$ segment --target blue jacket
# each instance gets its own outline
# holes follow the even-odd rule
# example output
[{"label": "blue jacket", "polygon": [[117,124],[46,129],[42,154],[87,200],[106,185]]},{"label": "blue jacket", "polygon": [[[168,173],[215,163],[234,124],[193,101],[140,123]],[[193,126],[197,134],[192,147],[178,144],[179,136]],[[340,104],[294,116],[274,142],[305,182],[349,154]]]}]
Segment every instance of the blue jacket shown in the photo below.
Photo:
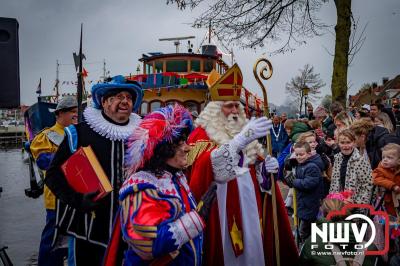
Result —
[{"label": "blue jacket", "polygon": [[315,220],[318,214],[321,200],[323,196],[324,188],[322,172],[324,165],[322,160],[319,154],[315,154],[308,159],[303,163],[299,164],[296,168],[296,178],[293,183],[293,185],[296,190],[297,203],[298,217],[303,220]]},{"label": "blue jacket", "polygon": [[291,152],[292,144],[293,146],[292,142],[289,142],[288,144],[278,157],[277,159],[278,161],[279,167],[278,176],[278,180],[283,180],[284,173],[284,169],[285,161],[290,154]]},{"label": "blue jacket", "polygon": [[[283,124],[279,124],[277,127],[273,126],[270,130],[272,148],[272,152],[278,154],[282,152],[288,143],[289,139],[289,138]],[[274,132],[277,134],[279,133],[278,137],[275,137]]]}]

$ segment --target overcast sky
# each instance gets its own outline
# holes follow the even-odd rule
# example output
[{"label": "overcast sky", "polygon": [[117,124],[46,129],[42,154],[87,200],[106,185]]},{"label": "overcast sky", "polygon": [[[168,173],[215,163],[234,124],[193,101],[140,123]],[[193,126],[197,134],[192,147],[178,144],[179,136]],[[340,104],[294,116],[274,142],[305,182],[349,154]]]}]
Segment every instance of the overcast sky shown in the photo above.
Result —
[{"label": "overcast sky", "polygon": [[[153,52],[174,52],[175,48],[172,42],[158,42],[159,38],[195,35],[194,45],[197,49],[207,29],[192,29],[189,24],[202,10],[191,10],[180,11],[174,6],[166,6],[166,0],[66,0],[62,1],[48,0],[0,0],[0,17],[15,17],[19,23],[21,92],[21,104],[32,104],[35,100],[35,90],[41,77],[43,95],[51,94],[56,76],[56,59],[60,62],[60,70],[61,92],[72,92],[76,90],[72,85],[62,85],[62,81],[72,81],[76,79],[72,53],[79,50],[80,23],[84,24],[84,52],[87,58],[85,67],[89,73],[88,80],[98,80],[102,73],[102,60],[106,59],[106,67],[112,75],[135,73],[142,53]],[[400,0],[353,0],[352,9],[355,18],[359,18],[362,25],[368,23],[365,43],[349,70],[348,81],[351,86],[350,94],[354,94],[364,83],[378,82],[380,85],[383,77],[393,78],[400,73]],[[330,93],[333,58],[326,50],[334,51],[334,36],[328,33],[323,36],[308,40],[306,45],[299,47],[292,53],[268,57],[274,66],[274,76],[268,81],[269,101],[275,104],[282,104],[286,101],[285,85],[307,63],[311,64],[327,85],[322,91],[325,95]],[[267,44],[263,49],[253,50],[243,50],[233,46],[235,58],[244,75],[244,85],[258,95],[262,94],[252,74],[253,64],[259,57],[272,51],[277,48],[276,44]],[[326,23],[334,25],[336,21],[336,10],[332,0],[323,6],[319,16]],[[182,45],[180,51],[187,48]]]}]

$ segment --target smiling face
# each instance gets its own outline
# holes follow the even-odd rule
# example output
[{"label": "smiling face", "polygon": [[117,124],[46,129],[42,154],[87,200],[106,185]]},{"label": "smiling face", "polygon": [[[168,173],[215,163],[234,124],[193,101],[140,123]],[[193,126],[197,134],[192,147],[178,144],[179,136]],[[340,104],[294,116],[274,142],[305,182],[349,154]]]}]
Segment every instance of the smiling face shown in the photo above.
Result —
[{"label": "smiling face", "polygon": [[175,154],[173,157],[166,160],[166,164],[175,168],[179,169],[183,169],[187,166],[188,162],[187,157],[191,147],[184,141],[180,141],[178,145],[175,150]]},{"label": "smiling face", "polygon": [[294,150],[296,157],[296,159],[298,163],[302,163],[306,161],[311,155],[311,152],[307,152],[305,148],[295,148]]},{"label": "smiling face", "polygon": [[353,154],[352,153],[355,147],[356,143],[350,139],[346,136],[342,135],[339,135],[339,142],[338,142],[340,150],[341,150],[342,154],[347,155]]},{"label": "smiling face", "polygon": [[78,120],[78,107],[66,110],[60,110],[56,116],[57,122],[63,126],[66,127],[72,124],[77,124]]},{"label": "smiling face", "polygon": [[103,100],[102,101],[102,106],[105,114],[114,121],[118,123],[124,123],[128,121],[133,108],[133,102],[132,95],[125,91],[123,91],[118,93]]}]

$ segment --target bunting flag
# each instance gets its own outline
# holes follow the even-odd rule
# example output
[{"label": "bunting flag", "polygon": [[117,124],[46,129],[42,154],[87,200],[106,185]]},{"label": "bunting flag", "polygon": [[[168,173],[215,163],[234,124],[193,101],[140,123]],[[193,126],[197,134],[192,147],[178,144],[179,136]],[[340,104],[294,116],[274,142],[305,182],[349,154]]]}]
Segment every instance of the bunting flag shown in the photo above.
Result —
[{"label": "bunting flag", "polygon": [[89,72],[84,68],[83,67],[82,73],[82,77],[85,77],[83,78],[87,77]]},{"label": "bunting flag", "polygon": [[36,90],[36,93],[40,95],[41,93],[41,77],[38,85],[38,86]]}]

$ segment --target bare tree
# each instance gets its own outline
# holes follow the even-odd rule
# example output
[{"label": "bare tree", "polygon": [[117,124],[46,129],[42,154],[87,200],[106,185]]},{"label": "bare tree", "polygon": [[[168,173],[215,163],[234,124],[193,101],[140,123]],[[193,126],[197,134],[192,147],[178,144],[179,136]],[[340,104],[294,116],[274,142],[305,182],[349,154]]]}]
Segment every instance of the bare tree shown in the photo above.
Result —
[{"label": "bare tree", "polygon": [[[281,48],[274,52],[283,53],[294,50],[294,45],[305,44],[307,39],[311,37],[321,35],[327,26],[317,18],[317,14],[324,3],[329,2],[327,0],[215,0],[167,0],[167,4],[176,3],[180,9],[189,8],[193,9],[201,4],[209,4],[208,8],[192,23],[194,27],[207,27],[211,21],[214,26],[214,30],[220,40],[226,43],[235,43],[244,48],[250,48],[263,47],[268,40],[282,43]],[[351,9],[351,0],[334,0],[337,13],[337,23],[335,27],[335,47],[331,90],[333,99],[345,105],[347,97],[347,75],[349,62],[351,25],[352,16]]]},{"label": "bare tree", "polygon": [[326,85],[320,77],[320,74],[314,73],[314,67],[306,64],[303,69],[299,70],[301,74],[292,78],[290,82],[286,84],[286,92],[300,107],[300,114],[303,107],[303,98],[305,101],[304,92],[304,88],[309,88],[307,97],[309,101],[314,102],[321,98],[320,93],[321,93],[320,89]]}]

